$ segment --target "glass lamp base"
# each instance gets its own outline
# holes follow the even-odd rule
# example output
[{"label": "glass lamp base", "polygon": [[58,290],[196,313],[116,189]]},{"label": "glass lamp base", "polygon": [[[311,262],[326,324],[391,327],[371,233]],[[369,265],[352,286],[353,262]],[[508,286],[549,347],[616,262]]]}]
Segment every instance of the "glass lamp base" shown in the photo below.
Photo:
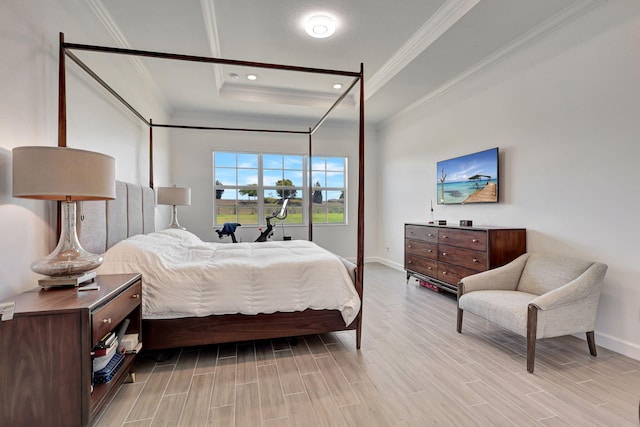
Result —
[{"label": "glass lamp base", "polygon": [[62,202],[61,234],[58,244],[52,253],[45,257],[32,263],[30,268],[35,272],[47,276],[55,280],[59,278],[65,279],[81,277],[86,273],[96,269],[102,264],[103,260],[102,256],[90,253],[86,251],[81,247],[76,230],[76,203],[72,201]]}]

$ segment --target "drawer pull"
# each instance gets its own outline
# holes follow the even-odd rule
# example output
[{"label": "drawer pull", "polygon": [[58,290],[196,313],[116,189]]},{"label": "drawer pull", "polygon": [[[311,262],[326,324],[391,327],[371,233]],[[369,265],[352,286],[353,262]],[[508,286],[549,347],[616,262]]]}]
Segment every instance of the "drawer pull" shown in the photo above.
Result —
[{"label": "drawer pull", "polygon": [[406,247],[411,248],[412,248],[412,245],[410,244]]},{"label": "drawer pull", "polygon": [[448,239],[448,236],[447,235],[443,235],[442,238],[444,239]]},{"label": "drawer pull", "polygon": [[476,238],[472,239],[473,244],[474,243],[477,243],[478,241],[478,239],[474,239]]},{"label": "drawer pull", "polygon": [[112,323],[112,319],[110,318],[105,318],[107,319],[103,319],[102,322],[104,324],[108,324]]},{"label": "drawer pull", "polygon": [[138,294],[133,294],[132,297],[133,299],[137,299],[141,296]]},{"label": "drawer pull", "polygon": [[449,254],[447,252],[443,252],[442,254],[443,256],[447,256]]},{"label": "drawer pull", "polygon": [[443,271],[442,274],[445,275],[448,273],[445,271]]},{"label": "drawer pull", "polygon": [[473,262],[476,263],[480,262],[477,260],[479,259],[474,258],[473,257]]},{"label": "drawer pull", "polygon": [[432,253],[434,251],[430,249],[427,250],[428,253]]},{"label": "drawer pull", "polygon": [[429,238],[430,237],[433,237],[434,235],[430,233],[428,233]]},{"label": "drawer pull", "polygon": [[412,264],[412,261],[410,260],[406,263],[408,264]]},{"label": "drawer pull", "polygon": [[432,267],[427,267],[428,270],[432,270]]}]

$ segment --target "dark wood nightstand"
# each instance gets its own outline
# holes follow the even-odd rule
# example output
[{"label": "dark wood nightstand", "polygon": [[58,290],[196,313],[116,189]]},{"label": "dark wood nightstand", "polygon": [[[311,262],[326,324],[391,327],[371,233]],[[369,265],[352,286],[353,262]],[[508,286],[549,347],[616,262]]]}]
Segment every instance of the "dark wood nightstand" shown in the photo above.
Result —
[{"label": "dark wood nightstand", "polygon": [[137,333],[141,338],[141,274],[98,275],[99,290],[79,291],[75,288],[54,289],[44,290],[39,288],[28,291],[6,300],[15,302],[14,319],[0,322],[0,425],[27,426],[82,426],[89,425],[109,401],[120,385],[134,369],[135,354],[127,355],[123,364],[113,379],[108,383],[92,385],[92,348],[108,331],[113,330],[125,319],[131,320],[126,333]]}]

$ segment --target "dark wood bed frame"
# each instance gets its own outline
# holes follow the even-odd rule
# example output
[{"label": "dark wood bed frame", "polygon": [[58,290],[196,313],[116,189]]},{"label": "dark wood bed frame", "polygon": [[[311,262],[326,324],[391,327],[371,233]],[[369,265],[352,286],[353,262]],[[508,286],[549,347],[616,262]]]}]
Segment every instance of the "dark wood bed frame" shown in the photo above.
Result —
[{"label": "dark wood bed frame", "polygon": [[[307,310],[299,312],[277,312],[272,314],[244,315],[239,314],[159,320],[142,319],[142,340],[145,349],[151,350],[252,340],[291,337],[347,330],[356,330],[356,348],[361,346],[363,288],[364,248],[364,67],[362,63],[358,72],[342,71],[205,57],[117,48],[68,43],[64,42],[64,34],[60,32],[59,59],[58,146],[66,147],[66,72],[65,57],[68,57],[149,127],[149,187],[153,188],[153,127],[257,132],[307,134],[309,143],[308,156],[312,157],[312,135],[359,82],[359,143],[357,254],[354,284],[361,301],[360,311],[353,322],[346,326],[340,312],[336,310]],[[196,62],[224,64],[300,72],[346,76],[354,77],[352,83],[314,126],[304,131],[286,130],[225,128],[205,126],[189,126],[153,123],[151,119],[146,119],[119,95],[71,51],[78,50]],[[308,240],[312,240],[312,223],[309,217]],[[309,196],[309,208],[313,201]],[[308,191],[312,191],[312,182]]]}]

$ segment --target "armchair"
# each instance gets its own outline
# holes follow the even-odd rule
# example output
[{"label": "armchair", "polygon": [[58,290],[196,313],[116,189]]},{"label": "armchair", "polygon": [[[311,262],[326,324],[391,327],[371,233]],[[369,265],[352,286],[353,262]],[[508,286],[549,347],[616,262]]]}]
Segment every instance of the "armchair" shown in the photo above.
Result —
[{"label": "armchair", "polygon": [[457,332],[462,333],[463,312],[468,311],[517,334],[527,338],[527,369],[531,374],[534,370],[535,348],[537,339],[554,337],[585,332],[591,356],[597,356],[594,334],[597,307],[607,265],[554,255],[537,253],[526,253],[504,266],[469,276],[462,279],[458,286]]}]

